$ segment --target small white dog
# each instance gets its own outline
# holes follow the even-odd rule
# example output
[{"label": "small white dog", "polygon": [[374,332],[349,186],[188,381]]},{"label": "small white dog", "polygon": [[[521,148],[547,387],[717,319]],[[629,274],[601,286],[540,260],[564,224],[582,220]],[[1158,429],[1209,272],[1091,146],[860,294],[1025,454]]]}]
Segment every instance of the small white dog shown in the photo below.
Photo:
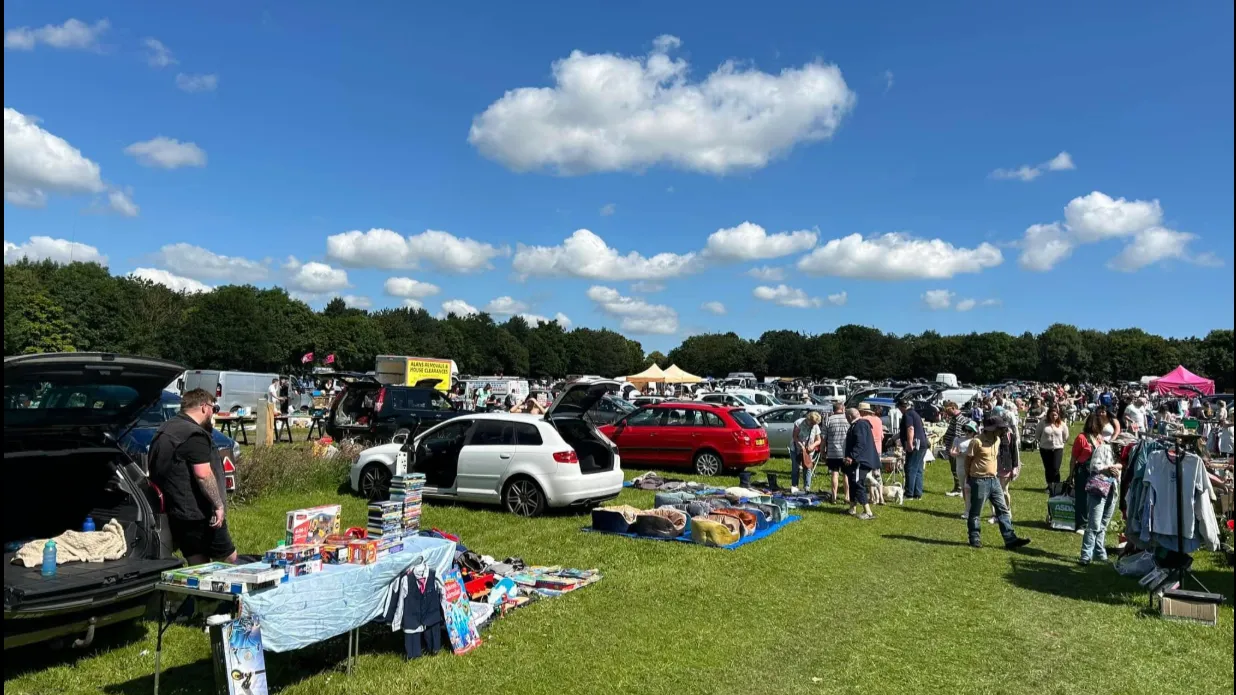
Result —
[{"label": "small white dog", "polygon": [[894,484],[883,486],[882,491],[882,497],[884,501],[900,505],[904,505],[904,489],[902,485],[894,483]]},{"label": "small white dog", "polygon": [[904,489],[902,485],[894,483],[889,485],[884,485],[881,470],[872,470],[867,475],[864,480],[871,503],[879,505],[894,503],[900,505],[904,504]]}]

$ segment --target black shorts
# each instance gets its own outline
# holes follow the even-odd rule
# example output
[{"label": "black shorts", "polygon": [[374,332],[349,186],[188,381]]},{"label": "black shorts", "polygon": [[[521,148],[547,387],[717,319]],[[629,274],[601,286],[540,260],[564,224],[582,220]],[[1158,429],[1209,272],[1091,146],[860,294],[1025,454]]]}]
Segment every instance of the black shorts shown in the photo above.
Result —
[{"label": "black shorts", "polygon": [[826,460],[826,466],[830,472],[840,472],[844,466],[844,459],[838,458],[830,458]]},{"label": "black shorts", "polygon": [[220,528],[212,528],[207,520],[187,521],[169,517],[169,524],[174,545],[187,558],[191,556],[205,556],[213,560],[228,558],[236,550],[229,533],[226,520]]}]

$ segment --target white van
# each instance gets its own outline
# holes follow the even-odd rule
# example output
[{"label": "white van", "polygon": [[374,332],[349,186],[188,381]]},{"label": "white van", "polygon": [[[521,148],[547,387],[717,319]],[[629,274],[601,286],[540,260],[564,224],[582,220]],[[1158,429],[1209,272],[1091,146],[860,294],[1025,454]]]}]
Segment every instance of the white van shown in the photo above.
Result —
[{"label": "white van", "polygon": [[189,370],[184,375],[184,392],[200,388],[214,394],[220,412],[234,412],[245,407],[251,412],[255,412],[259,402],[265,398],[268,388],[273,380],[278,378],[278,374],[209,370]]},{"label": "white van", "polygon": [[958,388],[959,383],[955,374],[951,373],[937,373],[935,377],[935,382],[943,384],[952,388]]}]

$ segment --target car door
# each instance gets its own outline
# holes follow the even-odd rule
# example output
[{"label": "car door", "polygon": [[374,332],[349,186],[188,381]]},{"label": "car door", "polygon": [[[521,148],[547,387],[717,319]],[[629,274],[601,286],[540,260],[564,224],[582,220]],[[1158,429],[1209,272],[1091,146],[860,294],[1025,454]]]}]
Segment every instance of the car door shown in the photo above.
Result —
[{"label": "car door", "polygon": [[766,413],[758,418],[766,429],[770,450],[788,450],[791,442],[794,422],[801,417],[804,410],[795,408],[783,408]]},{"label": "car door", "polygon": [[492,419],[478,419],[460,454],[456,490],[458,498],[484,502],[495,502],[499,500],[501,483],[515,453],[514,422]]},{"label": "car door", "polygon": [[664,409],[656,406],[647,406],[633,413],[616,425],[610,437],[618,446],[622,461],[650,463],[659,462],[661,454],[658,432],[664,415]]},{"label": "car door", "polygon": [[441,427],[427,433],[417,440],[411,470],[425,475],[426,494],[453,496],[457,487],[458,463],[475,421],[471,419],[462,419],[445,424]]},{"label": "car door", "polygon": [[699,434],[696,429],[698,412],[695,408],[677,407],[662,408],[664,413],[662,424],[657,430],[660,452],[659,461],[667,465],[685,466],[690,464],[698,443]]}]

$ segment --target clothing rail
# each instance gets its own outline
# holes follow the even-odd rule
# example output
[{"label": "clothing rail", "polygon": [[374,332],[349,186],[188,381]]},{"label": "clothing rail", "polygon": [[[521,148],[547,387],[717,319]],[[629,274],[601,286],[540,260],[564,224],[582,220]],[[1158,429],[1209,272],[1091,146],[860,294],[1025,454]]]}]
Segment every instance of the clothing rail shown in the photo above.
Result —
[{"label": "clothing rail", "polygon": [[[1202,439],[1201,435],[1180,433],[1171,435],[1141,434],[1142,438],[1156,441],[1174,446],[1169,456],[1174,465],[1176,496],[1176,530],[1177,552],[1190,558],[1189,562],[1180,561],[1179,566],[1174,569],[1175,578],[1181,589],[1185,588],[1186,577],[1191,578],[1206,594],[1211,592],[1191,571],[1191,555],[1185,552],[1183,529],[1184,488],[1182,463],[1185,455],[1190,452],[1183,450],[1184,443],[1193,444]],[[1154,592],[1152,588],[1150,595],[1152,608]]]}]

